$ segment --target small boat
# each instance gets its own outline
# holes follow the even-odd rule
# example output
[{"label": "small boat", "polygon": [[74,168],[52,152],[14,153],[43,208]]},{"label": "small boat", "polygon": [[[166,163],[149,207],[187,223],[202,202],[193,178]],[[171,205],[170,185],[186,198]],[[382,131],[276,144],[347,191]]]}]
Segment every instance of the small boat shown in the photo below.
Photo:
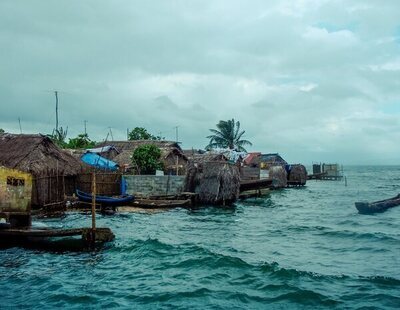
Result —
[{"label": "small boat", "polygon": [[14,228],[0,229],[0,249],[18,246],[30,248],[61,250],[82,250],[91,245],[100,245],[114,240],[115,236],[109,228],[96,228],[94,236],[95,239],[93,244],[93,230],[90,228],[75,228],[63,229],[41,228],[25,227],[27,228]]},{"label": "small boat", "polygon": [[192,204],[190,199],[182,200],[167,200],[153,199],[155,200],[149,199],[137,199],[132,203],[131,202],[130,206],[142,208],[176,208],[180,207],[183,208],[190,207]]},{"label": "small boat", "polygon": [[383,212],[390,208],[400,205],[400,194],[396,196],[395,197],[384,200],[373,202],[372,203],[366,202],[356,202],[355,205],[360,214],[371,214],[376,213]]},{"label": "small boat", "polygon": [[[131,202],[135,199],[133,195],[124,195],[117,197],[106,196],[96,195],[96,203],[109,206],[120,206]],[[86,202],[92,202],[92,194],[86,193],[82,191],[76,189],[76,193],[79,199],[80,200]]]}]

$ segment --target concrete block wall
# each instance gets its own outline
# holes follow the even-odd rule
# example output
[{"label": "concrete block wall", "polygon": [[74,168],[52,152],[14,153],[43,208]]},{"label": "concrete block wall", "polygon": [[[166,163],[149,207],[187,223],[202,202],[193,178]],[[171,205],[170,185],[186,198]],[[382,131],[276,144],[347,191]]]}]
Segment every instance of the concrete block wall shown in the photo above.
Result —
[{"label": "concrete block wall", "polygon": [[126,183],[126,193],[128,194],[148,196],[153,195],[172,195],[181,193],[183,191],[185,176],[178,176],[170,175],[166,176],[144,175],[123,175],[122,177]]}]

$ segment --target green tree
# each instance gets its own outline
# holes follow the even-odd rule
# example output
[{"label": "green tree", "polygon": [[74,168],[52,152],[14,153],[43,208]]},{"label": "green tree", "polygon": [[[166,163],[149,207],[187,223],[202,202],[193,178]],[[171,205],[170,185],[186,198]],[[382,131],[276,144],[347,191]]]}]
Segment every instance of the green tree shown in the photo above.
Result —
[{"label": "green tree", "polygon": [[62,148],[64,148],[68,145],[65,140],[66,140],[68,130],[68,126],[65,130],[61,127],[57,128],[59,129],[54,129],[52,134],[47,136],[55,143],[55,144]]},{"label": "green tree", "polygon": [[137,147],[134,151],[132,157],[132,162],[137,168],[139,174],[155,174],[155,170],[163,170],[163,164],[160,160],[161,156],[161,149],[156,146],[151,144],[147,144]]},{"label": "green tree", "polygon": [[140,127],[135,127],[135,128],[131,130],[128,134],[128,140],[160,140],[163,138],[159,136],[155,136],[149,133],[146,128]]},{"label": "green tree", "polygon": [[0,129],[0,134],[6,133],[5,132],[1,127]]},{"label": "green tree", "polygon": [[242,138],[246,131],[240,131],[240,122],[233,119],[225,121],[221,120],[216,125],[217,129],[209,129],[213,134],[206,137],[211,140],[210,141],[206,148],[209,150],[215,148],[227,148],[233,150],[241,151],[245,151],[247,150],[243,147],[247,145],[251,146],[253,144],[247,140],[243,140]]},{"label": "green tree", "polygon": [[79,135],[75,138],[69,139],[69,143],[68,143],[67,147],[73,149],[81,149],[90,148],[94,147],[96,143],[95,141],[91,141],[87,133],[85,134],[86,133],[82,134],[77,134]]}]

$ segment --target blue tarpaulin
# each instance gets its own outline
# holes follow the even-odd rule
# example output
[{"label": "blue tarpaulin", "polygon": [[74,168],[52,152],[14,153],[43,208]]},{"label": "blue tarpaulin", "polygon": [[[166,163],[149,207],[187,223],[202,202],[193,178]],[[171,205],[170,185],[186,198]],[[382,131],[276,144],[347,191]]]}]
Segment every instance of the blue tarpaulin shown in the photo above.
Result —
[{"label": "blue tarpaulin", "polygon": [[99,155],[94,153],[93,153],[88,152],[81,156],[81,160],[87,164],[92,166],[96,168],[109,170],[113,170],[113,171],[118,169],[118,164]]}]

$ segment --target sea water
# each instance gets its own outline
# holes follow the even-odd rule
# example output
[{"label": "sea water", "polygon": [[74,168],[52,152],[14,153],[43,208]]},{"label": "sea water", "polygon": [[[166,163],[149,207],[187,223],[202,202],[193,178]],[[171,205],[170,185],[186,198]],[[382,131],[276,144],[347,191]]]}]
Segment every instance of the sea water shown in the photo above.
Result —
[{"label": "sea water", "polygon": [[[97,216],[98,225],[110,227],[116,235],[115,241],[95,251],[79,252],[61,252],[15,248],[0,250],[0,308],[66,308],[70,309],[99,308],[176,309],[355,309],[400,309],[400,206],[376,215],[360,215],[354,207],[354,201],[373,201],[396,196],[400,191],[400,166],[365,167],[345,167],[347,187],[343,181],[308,181],[306,187],[278,190],[263,198],[242,201],[230,208],[203,207],[194,209],[177,209],[117,214],[113,216]],[[90,216],[77,213],[61,219],[37,220],[43,225],[58,227],[90,226]]]}]

